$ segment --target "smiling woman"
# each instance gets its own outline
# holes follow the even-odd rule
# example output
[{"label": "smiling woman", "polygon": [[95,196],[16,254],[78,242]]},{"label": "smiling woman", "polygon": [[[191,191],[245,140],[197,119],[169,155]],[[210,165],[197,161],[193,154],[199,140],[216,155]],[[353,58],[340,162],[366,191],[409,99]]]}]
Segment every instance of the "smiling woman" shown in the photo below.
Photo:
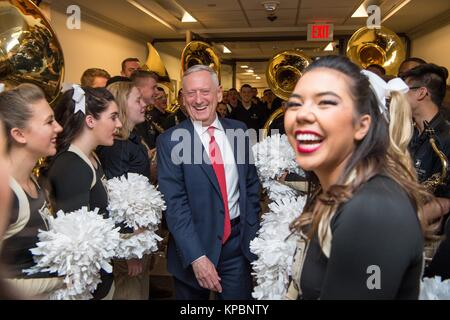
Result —
[{"label": "smiling woman", "polygon": [[[53,111],[48,104],[42,91],[36,86],[29,84],[23,84],[13,89],[0,94],[0,118],[4,123],[7,135],[7,146],[6,165],[0,164],[0,175],[4,175],[5,168],[9,167],[11,171],[11,179],[6,178],[0,179],[2,183],[10,180],[10,187],[13,194],[11,212],[9,216],[7,229],[3,238],[1,258],[6,264],[10,277],[8,281],[13,287],[21,291],[24,295],[34,298],[46,298],[50,292],[63,286],[62,279],[58,278],[56,274],[42,273],[32,277],[22,271],[35,265],[30,249],[34,248],[38,240],[38,230],[48,230],[43,214],[44,210],[48,205],[45,192],[39,185],[32,174],[33,167],[39,158],[54,155],[56,151],[56,137],[63,130],[54,118]],[[3,217],[6,213],[4,205],[8,206],[10,198],[5,199],[5,189],[0,187],[0,202],[2,206],[0,213]],[[0,162],[3,162],[4,150],[1,146]],[[0,232],[2,235],[3,228],[0,223]]]},{"label": "smiling woman", "polygon": [[[379,103],[367,77],[361,73],[359,68],[343,56],[328,56],[314,62],[299,80],[289,101],[285,117],[285,127],[290,143],[295,150],[298,164],[307,171],[318,187],[309,194],[309,200],[302,215],[292,223],[292,228],[303,236],[301,243],[307,245],[306,256],[297,255],[288,298],[296,298],[300,290],[302,299],[418,299],[422,262],[424,221],[421,227],[423,198],[426,194],[417,182],[413,168],[403,164],[389,137],[388,123],[382,113],[387,107]],[[405,97],[398,96],[391,101],[390,108],[401,108],[409,106],[397,102]],[[372,275],[372,270],[381,270],[381,274]],[[381,278],[383,286],[379,286]]]},{"label": "smiling woman", "polygon": [[[107,208],[108,202],[107,192],[103,183],[104,177],[103,169],[94,151],[100,145],[113,145],[115,133],[122,125],[119,119],[118,107],[111,93],[104,88],[82,88],[74,85],[74,88],[64,93],[55,108],[55,117],[64,126],[64,131],[58,139],[58,154],[51,162],[48,174],[48,180],[55,211],[62,210],[68,213],[86,207],[90,210],[99,209],[98,213],[106,217],[108,216]],[[102,282],[93,294],[95,299],[110,298],[113,292],[113,276],[102,271],[101,276]]]}]

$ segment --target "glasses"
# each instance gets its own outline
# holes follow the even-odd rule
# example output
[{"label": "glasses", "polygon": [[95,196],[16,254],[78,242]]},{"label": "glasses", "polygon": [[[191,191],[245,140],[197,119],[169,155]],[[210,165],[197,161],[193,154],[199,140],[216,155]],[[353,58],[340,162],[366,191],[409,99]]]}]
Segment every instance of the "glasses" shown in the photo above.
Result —
[{"label": "glasses", "polygon": [[422,86],[413,86],[409,87],[410,90],[414,90],[417,89],[422,88]]}]

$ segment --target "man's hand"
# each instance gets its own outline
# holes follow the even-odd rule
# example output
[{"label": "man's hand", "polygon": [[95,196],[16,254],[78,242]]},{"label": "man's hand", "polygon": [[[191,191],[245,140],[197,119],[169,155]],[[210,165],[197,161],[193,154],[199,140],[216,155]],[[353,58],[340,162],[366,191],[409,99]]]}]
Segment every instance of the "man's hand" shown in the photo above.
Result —
[{"label": "man's hand", "polygon": [[142,259],[129,259],[131,260],[126,260],[128,268],[128,275],[132,277],[134,277],[140,275],[143,271],[143,263]]},{"label": "man's hand", "polygon": [[201,287],[207,289],[217,292],[222,293],[222,288],[220,282],[221,278],[219,277],[214,265],[207,257],[201,257],[201,258],[192,263],[193,270],[195,275],[198,282]]}]

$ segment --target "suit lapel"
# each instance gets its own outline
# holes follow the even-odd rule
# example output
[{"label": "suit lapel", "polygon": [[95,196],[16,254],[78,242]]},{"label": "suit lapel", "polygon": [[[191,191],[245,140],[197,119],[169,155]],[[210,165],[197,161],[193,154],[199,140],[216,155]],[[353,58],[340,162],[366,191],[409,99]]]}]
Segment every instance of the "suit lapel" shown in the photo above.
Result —
[{"label": "suit lapel", "polygon": [[[190,133],[191,132],[193,139],[191,139],[192,146],[191,144],[192,158],[191,156],[192,164],[199,163],[194,161],[197,159],[201,159],[201,163],[200,166],[209,180],[220,197],[222,197],[220,189],[216,175],[213,168],[211,164],[205,163],[203,156],[207,157],[205,149],[200,138],[195,130],[193,124],[189,119],[188,123]],[[195,154],[201,151],[201,155]],[[198,147],[201,146],[201,149]]]}]

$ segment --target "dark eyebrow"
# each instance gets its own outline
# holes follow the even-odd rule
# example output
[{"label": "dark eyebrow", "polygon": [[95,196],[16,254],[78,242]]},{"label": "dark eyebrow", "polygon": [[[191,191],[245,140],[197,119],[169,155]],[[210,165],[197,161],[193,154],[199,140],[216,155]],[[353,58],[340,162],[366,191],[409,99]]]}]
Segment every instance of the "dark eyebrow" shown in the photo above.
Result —
[{"label": "dark eyebrow", "polygon": [[294,93],[293,92],[290,96],[290,98],[296,98],[300,99],[303,97],[301,95]]},{"label": "dark eyebrow", "polygon": [[336,97],[340,99],[341,99],[341,97],[335,93],[330,91],[325,91],[327,92],[321,92],[315,95],[319,97],[326,95],[331,95]]}]

